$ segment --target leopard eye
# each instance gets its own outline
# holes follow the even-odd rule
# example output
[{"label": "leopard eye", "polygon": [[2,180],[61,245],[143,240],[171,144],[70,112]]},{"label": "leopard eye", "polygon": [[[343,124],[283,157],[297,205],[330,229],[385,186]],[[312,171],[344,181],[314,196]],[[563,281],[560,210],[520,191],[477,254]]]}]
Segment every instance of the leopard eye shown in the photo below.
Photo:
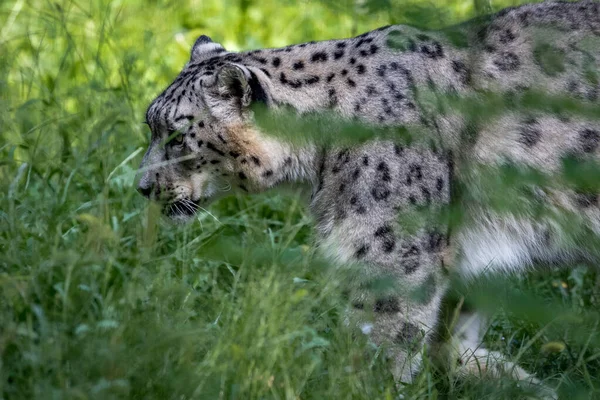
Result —
[{"label": "leopard eye", "polygon": [[183,134],[180,132],[174,129],[170,129],[167,131],[168,135],[168,139],[167,139],[169,143],[177,145],[181,145],[183,142]]},{"label": "leopard eye", "polygon": [[175,143],[180,144],[183,142],[183,134],[179,133],[173,138],[173,140]]}]

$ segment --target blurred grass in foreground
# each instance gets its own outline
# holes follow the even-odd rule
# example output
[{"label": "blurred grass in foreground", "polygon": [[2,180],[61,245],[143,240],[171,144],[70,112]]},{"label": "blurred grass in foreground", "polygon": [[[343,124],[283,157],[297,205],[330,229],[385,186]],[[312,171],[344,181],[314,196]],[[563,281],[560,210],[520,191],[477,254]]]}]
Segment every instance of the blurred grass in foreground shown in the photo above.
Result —
[{"label": "blurred grass in foreground", "polygon": [[[368,1],[360,8],[351,1],[303,2],[264,0],[166,2],[162,1],[35,1],[10,0],[0,3],[0,214],[0,393],[2,398],[304,398],[394,398],[394,385],[380,353],[361,338],[354,338],[343,322],[342,277],[312,254],[310,220],[296,196],[273,193],[252,197],[231,197],[216,204],[193,225],[178,228],[160,221],[157,210],[135,193],[132,178],[149,135],[142,122],[146,105],[176,74],[187,59],[193,39],[204,32],[231,51],[348,36],[391,23],[409,23],[436,28],[512,3],[457,0],[426,4],[415,1]],[[575,399],[599,395],[600,353],[597,341],[600,288],[597,273],[582,266],[569,271],[537,274],[461,288],[476,306],[497,313],[486,341]],[[517,398],[520,389],[509,381],[461,382],[427,365],[407,394],[417,398]]]}]

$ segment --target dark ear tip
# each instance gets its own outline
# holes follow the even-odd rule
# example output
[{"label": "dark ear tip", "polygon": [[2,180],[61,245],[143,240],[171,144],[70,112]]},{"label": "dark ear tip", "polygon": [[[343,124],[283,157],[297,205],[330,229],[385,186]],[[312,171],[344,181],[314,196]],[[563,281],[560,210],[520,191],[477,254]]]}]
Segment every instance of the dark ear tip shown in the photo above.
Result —
[{"label": "dark ear tip", "polygon": [[196,41],[194,44],[194,47],[204,44],[211,43],[213,42],[211,38],[205,35],[201,35]]},{"label": "dark ear tip", "polygon": [[225,49],[218,43],[213,42],[211,38],[205,35],[201,35],[201,36],[197,38],[192,48],[190,60],[194,62],[199,62],[208,58],[225,52]]}]

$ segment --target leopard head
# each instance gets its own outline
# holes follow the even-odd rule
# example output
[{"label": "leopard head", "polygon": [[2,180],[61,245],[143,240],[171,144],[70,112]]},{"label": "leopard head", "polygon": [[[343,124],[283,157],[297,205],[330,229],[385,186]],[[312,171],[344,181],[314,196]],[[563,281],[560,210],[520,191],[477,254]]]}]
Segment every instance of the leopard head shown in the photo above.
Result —
[{"label": "leopard head", "polygon": [[269,80],[260,69],[244,65],[242,55],[228,52],[219,44],[202,35],[194,44],[190,60],[171,85],[151,103],[146,113],[146,119],[151,131],[151,139],[137,175],[139,192],[144,196],[160,203],[164,214],[177,222],[184,222],[193,218],[197,212],[211,201],[237,190],[245,192],[258,192],[289,178],[298,166],[290,147],[261,133],[253,122],[251,104],[258,101],[270,104]]}]

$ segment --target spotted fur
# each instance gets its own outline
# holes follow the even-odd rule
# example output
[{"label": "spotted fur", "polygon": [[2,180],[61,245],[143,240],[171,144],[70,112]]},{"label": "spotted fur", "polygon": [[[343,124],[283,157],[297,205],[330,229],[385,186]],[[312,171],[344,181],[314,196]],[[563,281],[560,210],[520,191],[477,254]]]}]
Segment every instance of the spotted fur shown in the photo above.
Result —
[{"label": "spotted fur", "polygon": [[[408,26],[389,26],[348,39],[305,43],[282,48],[233,53],[202,35],[193,47],[191,59],[173,83],[152,102],[146,114],[153,136],[140,170],[139,192],[164,204],[165,212],[176,220],[188,220],[202,206],[234,188],[244,192],[259,192],[289,181],[306,186],[322,250],[340,264],[361,264],[361,279],[351,293],[352,319],[377,343],[388,343],[397,379],[408,382],[420,366],[419,349],[431,338],[448,280],[447,261],[453,253],[455,272],[467,278],[488,271],[519,271],[539,260],[553,261],[586,253],[584,249],[565,249],[558,246],[560,233],[550,224],[524,216],[501,216],[485,209],[471,210],[474,222],[451,234],[444,225],[410,230],[399,221],[397,213],[419,209],[439,210],[452,201],[454,177],[467,162],[498,166],[508,161],[556,173],[565,154],[597,159],[600,145],[600,124],[582,117],[516,110],[490,117],[475,126],[456,109],[440,111],[429,99],[428,93],[469,97],[488,90],[509,95],[533,89],[598,106],[600,58],[600,5],[592,0],[575,3],[550,2],[507,9],[493,16],[439,31],[427,32]],[[264,134],[253,123],[250,104],[260,101],[273,110],[287,105],[302,113],[329,110],[340,118],[355,119],[380,126],[410,126],[431,133],[437,142],[435,149],[376,140],[349,148],[319,146],[311,142],[298,147]],[[597,193],[577,193],[566,188],[541,196],[554,207],[583,213],[596,233],[600,231]],[[382,293],[364,289],[379,278],[393,282],[395,289]]]}]

